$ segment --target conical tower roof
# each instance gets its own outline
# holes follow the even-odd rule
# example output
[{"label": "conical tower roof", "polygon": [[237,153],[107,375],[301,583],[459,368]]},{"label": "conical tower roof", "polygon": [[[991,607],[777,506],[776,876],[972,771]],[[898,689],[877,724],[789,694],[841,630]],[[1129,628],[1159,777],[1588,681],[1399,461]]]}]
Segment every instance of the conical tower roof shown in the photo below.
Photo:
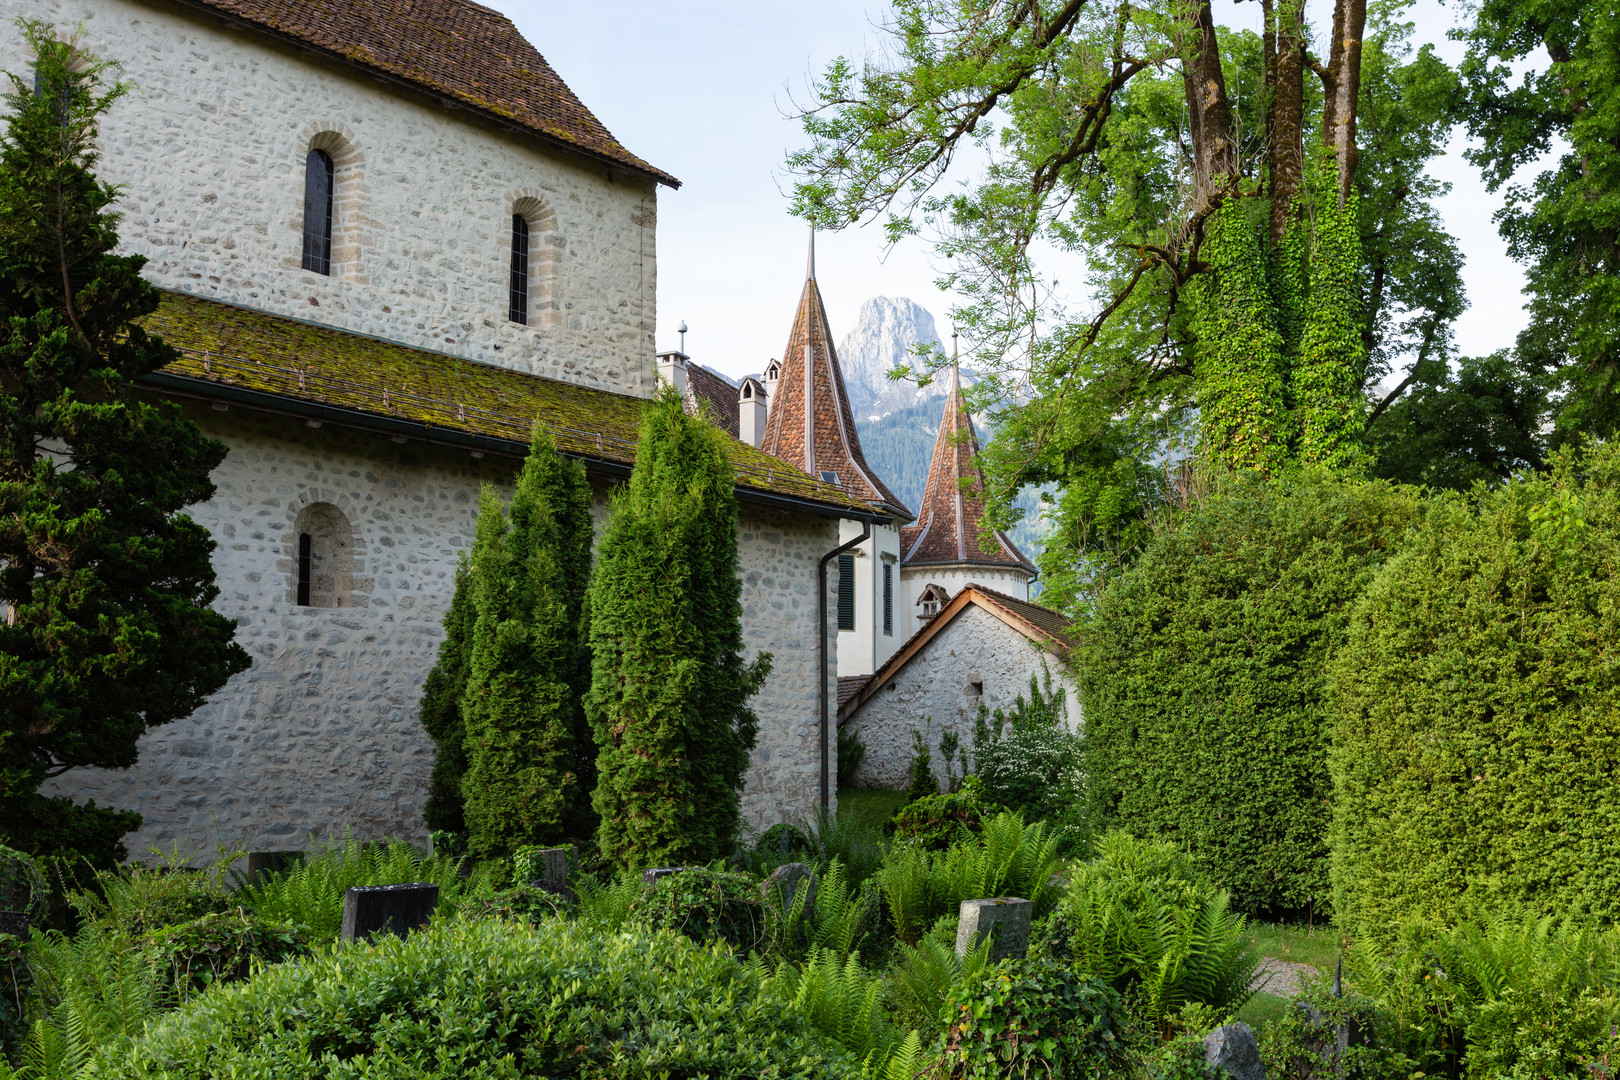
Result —
[{"label": "conical tower roof", "polygon": [[961,389],[959,373],[953,363],[949,388],[917,522],[901,529],[902,565],[959,564],[998,566],[1023,569],[1033,577],[1037,572],[1033,564],[1003,532],[995,531],[988,551],[979,542],[984,509],[985,482],[975,460],[979,452],[979,443]]},{"label": "conical tower roof", "polygon": [[815,476],[831,472],[845,491],[859,499],[885,508],[909,521],[914,516],[888,488],[864,459],[822,299],[816,284],[812,235],[806,280],[770,403],[762,450]]}]

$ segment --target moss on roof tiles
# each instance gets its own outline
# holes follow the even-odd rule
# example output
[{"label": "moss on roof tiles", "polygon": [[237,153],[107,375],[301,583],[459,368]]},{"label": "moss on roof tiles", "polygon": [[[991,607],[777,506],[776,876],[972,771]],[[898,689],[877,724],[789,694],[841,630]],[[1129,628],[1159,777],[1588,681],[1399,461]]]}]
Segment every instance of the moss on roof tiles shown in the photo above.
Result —
[{"label": "moss on roof tiles", "polygon": [[[181,357],[165,369],[167,373],[415,423],[526,444],[534,421],[546,424],[566,454],[633,465],[643,399],[547,378],[371,338],[184,294],[166,292],[162,306],[144,321],[147,329],[182,351]],[[733,438],[726,442],[741,487],[869,513],[872,508],[770,456]]]}]

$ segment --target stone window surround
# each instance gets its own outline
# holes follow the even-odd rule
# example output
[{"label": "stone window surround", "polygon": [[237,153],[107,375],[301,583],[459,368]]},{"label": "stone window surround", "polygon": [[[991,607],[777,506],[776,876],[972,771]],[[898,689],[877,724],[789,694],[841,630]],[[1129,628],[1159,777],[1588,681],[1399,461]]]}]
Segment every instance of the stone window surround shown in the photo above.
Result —
[{"label": "stone window surround", "polygon": [[[287,504],[286,528],[281,537],[282,558],[277,561],[277,570],[284,575],[286,583],[285,599],[290,608],[307,611],[368,607],[375,579],[365,576],[367,547],[359,526],[361,519],[351,501],[345,495],[315,487],[302,492]],[[350,535],[347,548],[337,552],[327,551],[324,556],[333,563],[321,572],[332,575],[331,588],[324,590],[316,587],[316,575],[312,575],[311,604],[307,606],[298,605],[298,561],[300,532],[309,531],[312,510],[317,511],[322,507],[329,507],[345,520]]]},{"label": "stone window surround", "polygon": [[[523,217],[529,225],[528,290],[528,321],[525,325],[532,329],[547,329],[559,326],[561,319],[561,304],[558,297],[557,279],[567,241],[559,232],[556,214],[547,200],[537,189],[527,188],[512,192],[508,199],[512,215]],[[500,249],[503,254],[503,265],[509,273],[512,248],[510,222],[508,218]]]},{"label": "stone window surround", "polygon": [[[305,273],[312,282],[322,277],[359,284],[370,283],[365,271],[364,254],[372,239],[368,227],[371,198],[366,179],[366,159],[353,133],[344,124],[321,122],[305,125],[290,157],[295,158],[297,183],[289,185],[289,235],[297,241],[289,249],[286,265]],[[333,164],[331,262],[330,275],[321,275],[303,268],[304,167],[311,150],[322,150],[328,154]]]}]

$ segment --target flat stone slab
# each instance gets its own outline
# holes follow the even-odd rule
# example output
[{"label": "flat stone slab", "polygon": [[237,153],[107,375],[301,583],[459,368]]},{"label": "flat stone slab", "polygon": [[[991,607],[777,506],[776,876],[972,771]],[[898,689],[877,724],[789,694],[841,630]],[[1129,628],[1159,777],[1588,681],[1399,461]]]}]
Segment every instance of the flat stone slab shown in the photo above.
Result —
[{"label": "flat stone slab", "polygon": [[1002,897],[962,901],[959,911],[959,925],[955,948],[957,957],[965,957],[987,934],[994,938],[988,955],[991,961],[1014,957],[1023,957],[1027,951],[1033,908],[1032,901],[1015,897]]},{"label": "flat stone slab", "polygon": [[363,941],[377,933],[392,933],[403,938],[412,930],[427,926],[437,906],[439,887],[430,883],[405,884],[349,888],[346,892],[343,911],[341,938],[345,941]]}]

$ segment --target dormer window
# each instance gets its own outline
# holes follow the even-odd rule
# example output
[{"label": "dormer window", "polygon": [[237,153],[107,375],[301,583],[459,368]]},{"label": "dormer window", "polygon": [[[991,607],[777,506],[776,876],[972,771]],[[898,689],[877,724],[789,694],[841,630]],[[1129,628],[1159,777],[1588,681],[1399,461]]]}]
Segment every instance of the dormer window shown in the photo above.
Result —
[{"label": "dormer window", "polygon": [[775,382],[779,380],[780,372],[779,365],[773,361],[767,368],[765,377],[767,381]]},{"label": "dormer window", "polygon": [[839,476],[837,472],[829,470],[822,470],[819,474],[821,481],[833,486],[841,486]]}]

